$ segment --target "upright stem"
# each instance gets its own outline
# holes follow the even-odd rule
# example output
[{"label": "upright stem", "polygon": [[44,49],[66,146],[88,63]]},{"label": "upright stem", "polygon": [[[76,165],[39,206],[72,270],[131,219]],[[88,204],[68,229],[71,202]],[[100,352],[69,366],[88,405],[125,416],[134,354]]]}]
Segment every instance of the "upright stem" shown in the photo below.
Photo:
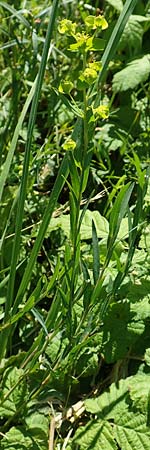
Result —
[{"label": "upright stem", "polygon": [[[78,269],[79,256],[80,248],[80,228],[79,224],[80,212],[80,206],[82,198],[83,186],[84,181],[85,165],[88,146],[88,135],[87,112],[87,93],[85,88],[83,91],[83,109],[84,113],[83,124],[84,129],[83,138],[84,142],[83,143],[83,149],[81,159],[80,186],[77,200],[75,224],[73,240],[73,246],[72,267],[72,271],[70,291],[69,313],[70,325],[70,343],[72,339],[72,308],[75,291],[76,272]],[[83,71],[85,70],[86,66],[86,53],[84,50],[83,55]]]}]

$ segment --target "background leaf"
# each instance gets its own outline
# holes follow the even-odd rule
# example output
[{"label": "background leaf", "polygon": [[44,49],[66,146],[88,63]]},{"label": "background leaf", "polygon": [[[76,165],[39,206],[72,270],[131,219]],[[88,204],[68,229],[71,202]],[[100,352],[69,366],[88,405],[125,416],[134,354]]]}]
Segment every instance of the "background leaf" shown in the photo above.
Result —
[{"label": "background leaf", "polygon": [[150,55],[148,54],[139,59],[136,59],[128,64],[125,68],[115,74],[113,78],[113,88],[114,92],[125,91],[129,89],[134,89],[138,84],[142,83],[147,80],[150,72]]}]

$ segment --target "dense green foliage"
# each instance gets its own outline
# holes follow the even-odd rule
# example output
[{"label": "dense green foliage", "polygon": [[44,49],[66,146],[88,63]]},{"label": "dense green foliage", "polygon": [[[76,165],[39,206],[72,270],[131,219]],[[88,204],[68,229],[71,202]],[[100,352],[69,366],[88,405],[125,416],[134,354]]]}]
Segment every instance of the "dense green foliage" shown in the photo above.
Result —
[{"label": "dense green foliage", "polygon": [[150,184],[149,175],[150,105],[149,79],[150,75],[150,2],[145,0],[70,1],[26,0],[0,1],[1,26],[0,81],[0,158],[1,162],[0,183],[0,319],[0,380],[1,384],[0,407],[0,449],[59,450],[135,450],[149,450],[150,446],[150,306],[149,289],[150,283],[149,266],[150,262],[149,243]]}]

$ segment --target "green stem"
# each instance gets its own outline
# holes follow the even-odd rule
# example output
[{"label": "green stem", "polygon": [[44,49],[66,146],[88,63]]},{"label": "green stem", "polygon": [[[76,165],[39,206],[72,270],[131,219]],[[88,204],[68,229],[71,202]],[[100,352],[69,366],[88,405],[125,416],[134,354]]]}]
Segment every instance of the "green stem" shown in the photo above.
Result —
[{"label": "green stem", "polygon": [[[80,183],[80,187],[77,201],[76,212],[75,226],[73,240],[73,245],[72,268],[72,273],[71,280],[70,295],[69,308],[70,330],[70,343],[72,340],[72,312],[73,302],[75,290],[76,274],[78,270],[79,266],[80,239],[80,226],[79,222],[80,214],[80,203],[81,205],[83,187],[84,179],[85,168],[86,158],[88,146],[88,135],[87,112],[87,93],[85,88],[83,91],[83,105],[84,117],[83,121],[84,133],[84,138],[83,149],[81,159],[81,164]],[[84,50],[83,55],[83,71],[85,70],[86,66],[86,53]]]}]

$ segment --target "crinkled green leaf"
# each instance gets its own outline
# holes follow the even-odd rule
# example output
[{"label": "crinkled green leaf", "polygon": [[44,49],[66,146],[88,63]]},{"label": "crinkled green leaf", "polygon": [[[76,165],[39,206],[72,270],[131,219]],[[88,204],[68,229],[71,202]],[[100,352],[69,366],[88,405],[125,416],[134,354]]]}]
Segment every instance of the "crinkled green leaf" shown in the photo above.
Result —
[{"label": "crinkled green leaf", "polygon": [[[140,286],[140,284],[135,286],[135,290],[134,287],[134,285],[129,294],[130,301],[131,300],[132,302],[131,297],[133,295],[135,295],[135,300],[138,297],[139,300],[132,304],[131,305],[131,311],[133,311],[136,316],[136,320],[144,320],[150,317],[150,302],[149,293],[145,293],[147,294],[142,300],[142,298],[144,294],[144,290],[143,286]],[[139,293],[138,291],[139,289]]]},{"label": "crinkled green leaf", "polygon": [[26,379],[22,378],[24,373],[23,369],[19,369],[16,367],[12,368],[10,368],[6,369],[6,370],[3,377],[1,389],[2,389],[2,395],[0,403],[0,415],[3,416],[8,417],[12,416],[17,412],[19,408],[23,407],[23,405],[27,397],[27,386]]},{"label": "crinkled green leaf", "polygon": [[133,378],[131,377],[127,378],[129,379],[120,380],[116,385],[116,383],[112,383],[108,391],[106,391],[102,394],[96,398],[90,399],[85,400],[85,407],[86,411],[90,412],[93,414],[99,415],[101,418],[106,419],[114,419],[120,412],[123,408],[124,412],[124,414],[128,407],[128,403],[126,401],[127,398],[129,398],[129,390],[128,386],[129,384],[129,380]]},{"label": "crinkled green leaf", "polygon": [[117,446],[114,440],[113,431],[113,429],[111,425],[107,422],[100,420],[93,420],[88,423],[85,427],[80,427],[75,434],[73,441],[79,445],[80,450],[117,450]]},{"label": "crinkled green leaf", "polygon": [[122,47],[129,46],[138,52],[141,47],[142,43],[143,32],[144,32],[142,25],[138,22],[134,16],[135,15],[132,15],[127,23],[121,38],[119,43],[119,47]]},{"label": "crinkled green leaf", "polygon": [[138,414],[131,412],[127,414],[121,414],[121,415],[117,417],[117,422],[114,426],[114,434],[119,445],[122,450],[149,450],[150,448],[150,428],[146,426],[145,416],[141,414]]},{"label": "crinkled green leaf", "polygon": [[149,22],[150,20],[150,16],[146,15],[148,16],[143,15],[136,14],[132,15],[131,14],[129,21],[131,18],[131,20],[133,19],[140,23],[147,22]]},{"label": "crinkled green leaf", "polygon": [[[94,221],[96,228],[98,238],[107,238],[108,236],[109,228],[109,224],[106,218],[101,215],[98,211],[93,211],[87,210],[82,221],[80,233],[81,240],[92,239],[92,220]],[[59,228],[61,228],[66,236],[69,237],[70,233],[70,216],[67,214],[63,215],[63,213],[60,217],[52,218],[48,227],[48,232],[47,230],[48,235],[53,230]],[[121,223],[120,229],[118,235],[118,240],[120,240],[124,239],[128,237],[128,219],[124,218]],[[32,230],[32,237],[36,236],[38,231],[37,226],[36,227],[36,228]]]},{"label": "crinkled green leaf", "polygon": [[148,398],[150,390],[150,373],[145,373],[139,374],[141,373],[137,374],[131,379],[131,380],[129,384],[130,396],[133,402],[133,406],[141,412],[147,414],[148,400]]},{"label": "crinkled green leaf", "polygon": [[119,11],[117,12],[121,12],[123,8],[123,4],[122,0],[106,0],[107,2],[108,3],[112,6],[117,10]]},{"label": "crinkled green leaf", "polygon": [[129,90],[127,89],[133,89],[141,83],[145,82],[148,78],[150,71],[150,54],[148,54],[142,57],[143,58],[136,59],[131,62],[123,69],[114,75],[113,80],[113,90],[116,92]]},{"label": "crinkled green leaf", "polygon": [[104,323],[103,346],[103,351],[105,358],[108,363],[112,363],[122,358],[127,354],[130,347],[133,344],[140,334],[142,334],[145,328],[144,324],[141,319],[138,321],[134,320],[134,315],[130,311],[130,306],[129,302],[118,302],[111,305],[105,318]]},{"label": "crinkled green leaf", "polygon": [[48,443],[48,419],[42,414],[36,414],[38,413],[30,415],[32,416],[27,420],[28,424],[27,428],[23,427],[12,427],[5,435],[1,442],[1,449],[6,450],[26,450],[24,449],[33,450],[46,450]]},{"label": "crinkled green leaf", "polygon": [[[143,382],[142,377],[137,379],[137,385],[136,382],[136,377],[133,376],[112,384],[108,392],[105,392],[97,398],[85,400],[85,410],[96,415],[98,420],[91,420],[86,426],[79,429],[75,436],[75,441],[77,435],[77,442],[82,445],[80,448],[84,450],[95,448],[99,450],[103,448],[101,441],[102,430],[105,432],[105,427],[102,429],[102,423],[105,424],[107,419],[110,427],[109,420],[113,421],[112,433],[113,443],[118,443],[120,450],[149,450],[150,444],[150,429],[146,424],[146,416],[137,412],[132,412],[129,400],[130,395],[130,391],[134,390],[134,381],[136,385],[135,395],[140,399],[140,390],[143,384],[143,391],[145,392],[146,387]],[[108,448],[105,440],[105,450]],[[149,382],[147,385],[147,392],[149,388]]]},{"label": "crinkled green leaf", "polygon": [[39,438],[41,432],[41,436],[42,438],[42,433],[45,433],[45,437],[47,436],[48,432],[49,421],[47,417],[44,416],[44,414],[38,412],[34,412],[26,417],[25,421],[29,430],[33,430],[33,432],[36,428],[37,432],[37,436],[39,432]]},{"label": "crinkled green leaf", "polygon": [[146,365],[150,367],[150,348],[147,348],[145,353],[144,358]]}]

